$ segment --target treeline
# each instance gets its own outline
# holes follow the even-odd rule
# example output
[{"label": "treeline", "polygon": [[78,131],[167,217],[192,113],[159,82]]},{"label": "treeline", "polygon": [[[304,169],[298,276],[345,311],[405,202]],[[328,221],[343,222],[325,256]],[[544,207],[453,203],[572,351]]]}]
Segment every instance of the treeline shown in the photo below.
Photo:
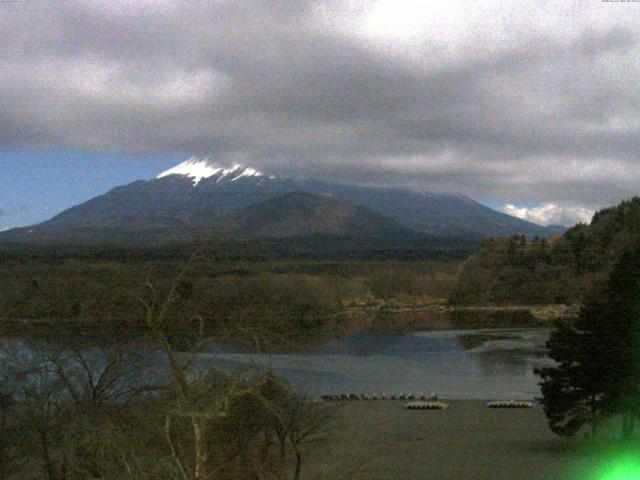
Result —
[{"label": "treeline", "polygon": [[482,242],[478,252],[466,261],[456,285],[453,289],[449,298],[453,304],[516,304],[571,303],[580,302],[588,291],[605,281],[613,265],[624,250],[640,242],[640,198],[636,197],[617,206],[597,211],[589,225],[580,224],[570,229],[561,237],[550,240],[538,239],[528,240],[522,234],[507,238],[487,239]]},{"label": "treeline", "polygon": [[564,238],[550,241],[536,238],[529,242],[522,234],[507,238],[489,239],[483,241],[478,252],[465,263],[457,283],[450,296],[450,302],[457,304],[529,304],[572,303],[578,299],[584,286],[572,266],[573,262],[571,250]]},{"label": "treeline", "polygon": [[[177,289],[178,299],[171,305],[170,316],[174,324],[188,322],[209,331],[223,332],[230,329],[257,330],[267,332],[274,341],[297,343],[301,340],[319,340],[326,331],[335,314],[354,307],[381,304],[409,304],[443,301],[456,281],[457,263],[425,261],[417,262],[386,261],[366,262],[292,261],[238,262],[224,259],[215,251],[205,251],[199,260],[180,282]],[[141,301],[148,298],[147,282],[152,281],[159,292],[166,292],[185,261],[179,258],[105,260],[88,257],[26,257],[0,259],[0,318],[35,320],[72,320],[76,323],[98,323],[107,328],[112,327],[117,335],[141,325],[144,313]],[[241,335],[236,335],[236,341],[244,341]]]},{"label": "treeline", "polygon": [[125,240],[109,242],[105,241],[66,243],[49,240],[39,243],[13,242],[3,241],[0,245],[0,261],[15,259],[50,260],[63,260],[124,261],[185,260],[205,242],[214,243],[218,257],[237,262],[250,261],[254,262],[293,261],[303,262],[314,261],[423,261],[427,260],[444,261],[453,261],[465,259],[477,249],[477,239],[458,237],[427,237],[417,240],[409,238],[392,241],[384,241],[376,237],[366,238],[335,235],[309,235],[305,236],[272,239],[230,240],[225,238],[205,237],[190,241],[141,244]]}]

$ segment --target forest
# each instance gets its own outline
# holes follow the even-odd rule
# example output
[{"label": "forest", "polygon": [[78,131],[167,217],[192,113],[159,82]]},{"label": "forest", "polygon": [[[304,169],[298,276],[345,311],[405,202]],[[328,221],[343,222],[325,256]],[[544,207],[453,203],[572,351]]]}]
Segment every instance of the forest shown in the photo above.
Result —
[{"label": "forest", "polygon": [[489,238],[482,242],[477,253],[465,262],[456,285],[450,293],[450,301],[455,304],[477,304],[494,305],[529,304],[579,303],[589,291],[600,286],[606,280],[613,265],[622,252],[640,241],[640,197],[635,197],[614,207],[597,211],[589,225],[579,224],[569,230],[562,236],[548,240],[536,238],[527,240],[522,234],[504,238]]},{"label": "forest", "polygon": [[[213,247],[206,247],[197,255],[198,259],[177,287],[177,297],[169,312],[170,321],[175,329],[196,328],[223,333],[232,329],[236,329],[235,342],[252,341],[237,332],[237,327],[258,330],[273,342],[291,347],[305,341],[320,340],[331,333],[330,327],[357,310],[387,306],[442,304],[455,283],[459,262],[430,260],[405,261],[399,260],[354,261],[278,260],[261,261],[226,259]],[[119,256],[109,252],[62,252],[52,257],[34,251],[31,255],[6,254],[0,261],[3,274],[0,280],[0,310],[5,320],[22,319],[26,327],[49,322],[60,328],[66,324],[70,329],[89,331],[96,328],[117,336],[141,329],[144,311],[141,302],[149,298],[149,283],[159,292],[166,292],[185,262],[186,254],[173,252],[154,257],[134,251]]]}]

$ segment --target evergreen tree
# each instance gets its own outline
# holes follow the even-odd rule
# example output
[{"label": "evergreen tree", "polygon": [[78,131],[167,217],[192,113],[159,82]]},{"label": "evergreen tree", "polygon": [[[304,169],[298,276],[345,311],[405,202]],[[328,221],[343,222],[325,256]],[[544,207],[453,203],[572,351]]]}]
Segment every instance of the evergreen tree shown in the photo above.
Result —
[{"label": "evergreen tree", "polygon": [[586,344],[589,343],[589,334],[579,331],[573,326],[558,324],[547,342],[550,357],[558,363],[557,366],[534,370],[541,378],[542,404],[550,427],[553,432],[564,436],[572,436],[584,425],[590,425],[595,433],[596,428],[604,409],[606,388],[598,382],[599,377],[591,377],[585,373],[585,367],[588,368],[584,353]]},{"label": "evergreen tree", "polygon": [[607,284],[586,302],[575,325],[558,325],[551,335],[547,345],[550,357],[559,365],[535,370],[541,378],[542,402],[551,430],[561,435],[571,436],[584,425],[591,425],[594,431],[601,418],[619,414],[623,416],[623,435],[628,436],[633,433],[633,420],[640,412],[640,248],[636,247],[623,254],[611,272]]}]

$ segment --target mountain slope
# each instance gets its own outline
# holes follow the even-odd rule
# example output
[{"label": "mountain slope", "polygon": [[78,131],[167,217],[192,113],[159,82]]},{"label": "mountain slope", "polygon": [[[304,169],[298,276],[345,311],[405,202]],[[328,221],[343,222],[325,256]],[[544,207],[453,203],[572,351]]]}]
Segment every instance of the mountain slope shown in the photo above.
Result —
[{"label": "mountain slope", "polygon": [[265,175],[255,169],[238,165],[229,168],[215,167],[204,161],[190,159],[148,181],[138,181],[115,188],[80,205],[71,208],[40,224],[29,227],[0,232],[0,241],[32,242],[36,241],[53,242],[127,241],[148,242],[187,240],[198,234],[206,234],[211,226],[221,218],[242,209],[291,192],[301,192],[331,196],[374,211],[410,229],[436,236],[464,236],[474,238],[522,233],[531,236],[548,237],[557,232],[493,210],[463,196],[412,192],[408,190],[343,185],[304,179],[288,179]]},{"label": "mountain slope", "polygon": [[394,188],[378,188],[351,186],[314,182],[307,185],[307,190],[319,193],[328,193],[374,210],[415,230],[439,236],[468,236],[479,238],[490,236],[502,236],[520,233],[531,236],[549,237],[554,235],[555,231],[494,210],[466,197],[460,195],[425,193],[419,193],[404,189]]},{"label": "mountain slope", "polygon": [[292,192],[265,201],[224,217],[215,223],[216,230],[234,237],[271,238],[280,238],[319,235],[330,235],[367,238],[394,238],[417,237],[419,234],[371,210],[328,196],[297,192]]}]

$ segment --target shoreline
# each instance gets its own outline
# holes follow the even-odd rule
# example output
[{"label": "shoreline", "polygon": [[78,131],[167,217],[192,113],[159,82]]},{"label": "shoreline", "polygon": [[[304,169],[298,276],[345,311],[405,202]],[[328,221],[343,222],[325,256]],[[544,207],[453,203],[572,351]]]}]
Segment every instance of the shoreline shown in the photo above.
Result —
[{"label": "shoreline", "polygon": [[330,337],[339,338],[365,331],[376,331],[399,334],[426,331],[438,331],[513,328],[552,328],[556,322],[572,322],[577,316],[580,306],[574,305],[555,304],[551,305],[473,306],[436,304],[432,305],[399,306],[393,307],[384,306],[359,308],[344,312],[326,326]]},{"label": "shoreline", "polygon": [[[574,306],[558,305],[543,305],[498,307],[482,306],[451,307],[443,305],[423,306],[413,307],[366,309],[362,310],[356,309],[347,310],[325,317],[325,323],[319,323],[313,332],[307,332],[299,344],[284,346],[273,345],[273,354],[303,352],[328,342],[338,340],[364,332],[384,333],[394,335],[410,334],[421,332],[463,332],[467,330],[534,329],[550,328],[558,321],[572,322],[574,318]],[[133,340],[147,336],[148,331],[145,325],[129,318],[100,319],[84,318],[67,319],[57,318],[22,319],[0,318],[0,335],[9,337],[73,339],[94,341]],[[230,341],[227,332],[223,344],[230,347],[247,348],[245,340]],[[216,338],[221,334],[218,330],[205,328],[202,334]],[[183,331],[167,331],[168,335],[178,337],[190,334]]]}]

